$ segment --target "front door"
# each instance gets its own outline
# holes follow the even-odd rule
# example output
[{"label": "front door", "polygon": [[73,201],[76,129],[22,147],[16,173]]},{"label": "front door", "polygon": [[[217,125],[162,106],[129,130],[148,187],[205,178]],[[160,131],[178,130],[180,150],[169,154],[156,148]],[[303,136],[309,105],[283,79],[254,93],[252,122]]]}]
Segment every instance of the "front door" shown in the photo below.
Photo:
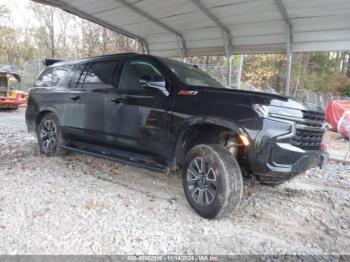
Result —
[{"label": "front door", "polygon": [[[170,134],[170,126],[171,116],[170,112],[172,103],[172,94],[168,95],[156,90],[149,90],[141,87],[140,82],[141,78],[146,76],[167,81],[164,75],[153,62],[145,58],[131,58],[125,62],[120,79],[118,91],[111,95],[111,103],[107,104],[106,111],[109,119],[106,123],[106,132],[115,136],[115,143],[121,146],[145,153],[153,154],[167,158],[164,153],[169,148]],[[169,92],[169,84],[167,87]]]}]

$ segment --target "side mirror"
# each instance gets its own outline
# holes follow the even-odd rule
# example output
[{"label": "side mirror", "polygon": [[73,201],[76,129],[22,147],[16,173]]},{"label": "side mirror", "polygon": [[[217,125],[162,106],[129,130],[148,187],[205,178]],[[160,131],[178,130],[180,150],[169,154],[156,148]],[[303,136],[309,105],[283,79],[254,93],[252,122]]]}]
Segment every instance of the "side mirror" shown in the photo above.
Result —
[{"label": "side mirror", "polygon": [[140,80],[140,85],[142,88],[149,89],[157,90],[162,92],[165,96],[169,96],[169,93],[167,89],[166,88],[166,84],[165,80],[155,75],[144,75]]}]

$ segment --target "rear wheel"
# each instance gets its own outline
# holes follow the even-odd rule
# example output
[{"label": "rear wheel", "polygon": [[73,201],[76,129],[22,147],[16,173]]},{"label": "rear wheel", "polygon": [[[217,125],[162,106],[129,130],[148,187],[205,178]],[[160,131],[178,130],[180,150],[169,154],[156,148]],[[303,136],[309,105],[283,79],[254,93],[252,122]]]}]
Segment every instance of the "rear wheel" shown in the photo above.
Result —
[{"label": "rear wheel", "polygon": [[55,114],[49,113],[43,117],[38,126],[37,133],[39,147],[41,152],[49,156],[59,155],[65,153],[65,150],[62,148],[63,142],[61,131],[58,120]]},{"label": "rear wheel", "polygon": [[186,197],[193,209],[201,216],[205,218],[222,218],[228,215],[239,206],[243,191],[243,183],[241,171],[237,161],[233,158],[229,152],[219,145],[214,144],[212,145],[199,145],[190,150],[186,157],[185,164],[182,175],[183,185]]}]

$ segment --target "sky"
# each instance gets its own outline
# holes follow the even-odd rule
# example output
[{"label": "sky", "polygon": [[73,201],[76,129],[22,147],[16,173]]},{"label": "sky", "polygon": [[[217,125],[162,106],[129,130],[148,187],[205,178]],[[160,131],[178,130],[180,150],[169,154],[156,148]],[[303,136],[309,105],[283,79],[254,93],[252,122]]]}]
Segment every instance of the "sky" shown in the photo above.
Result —
[{"label": "sky", "polygon": [[28,8],[31,2],[32,4],[33,2],[29,0],[0,0],[0,5],[5,5],[10,9],[11,13],[11,18],[9,22],[12,25],[16,27],[24,27],[24,26],[29,24],[34,25],[37,23],[33,18],[31,10]]}]

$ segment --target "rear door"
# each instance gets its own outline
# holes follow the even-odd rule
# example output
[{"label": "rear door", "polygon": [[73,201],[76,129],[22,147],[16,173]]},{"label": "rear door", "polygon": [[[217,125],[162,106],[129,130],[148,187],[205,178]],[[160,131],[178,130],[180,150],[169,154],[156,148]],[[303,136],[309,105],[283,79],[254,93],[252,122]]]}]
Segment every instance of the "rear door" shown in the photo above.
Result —
[{"label": "rear door", "polygon": [[106,105],[111,103],[111,94],[116,90],[117,84],[116,74],[119,64],[119,60],[109,60],[105,61],[98,61],[89,63],[86,67],[80,78],[76,92],[72,92],[72,98],[77,98],[78,112],[79,117],[76,121],[74,133],[74,140],[80,140],[92,144],[104,144],[108,143],[108,136],[106,126],[109,120],[108,116],[108,112],[106,112]]},{"label": "rear door", "polygon": [[74,64],[71,68],[66,79],[65,78],[64,88],[62,88],[62,92],[64,92],[65,96],[59,111],[61,112],[60,115],[61,125],[64,131],[68,135],[73,135],[77,129],[81,128],[81,121],[80,123],[81,115],[80,97],[83,90],[82,91],[83,78],[84,70],[87,64]]}]

